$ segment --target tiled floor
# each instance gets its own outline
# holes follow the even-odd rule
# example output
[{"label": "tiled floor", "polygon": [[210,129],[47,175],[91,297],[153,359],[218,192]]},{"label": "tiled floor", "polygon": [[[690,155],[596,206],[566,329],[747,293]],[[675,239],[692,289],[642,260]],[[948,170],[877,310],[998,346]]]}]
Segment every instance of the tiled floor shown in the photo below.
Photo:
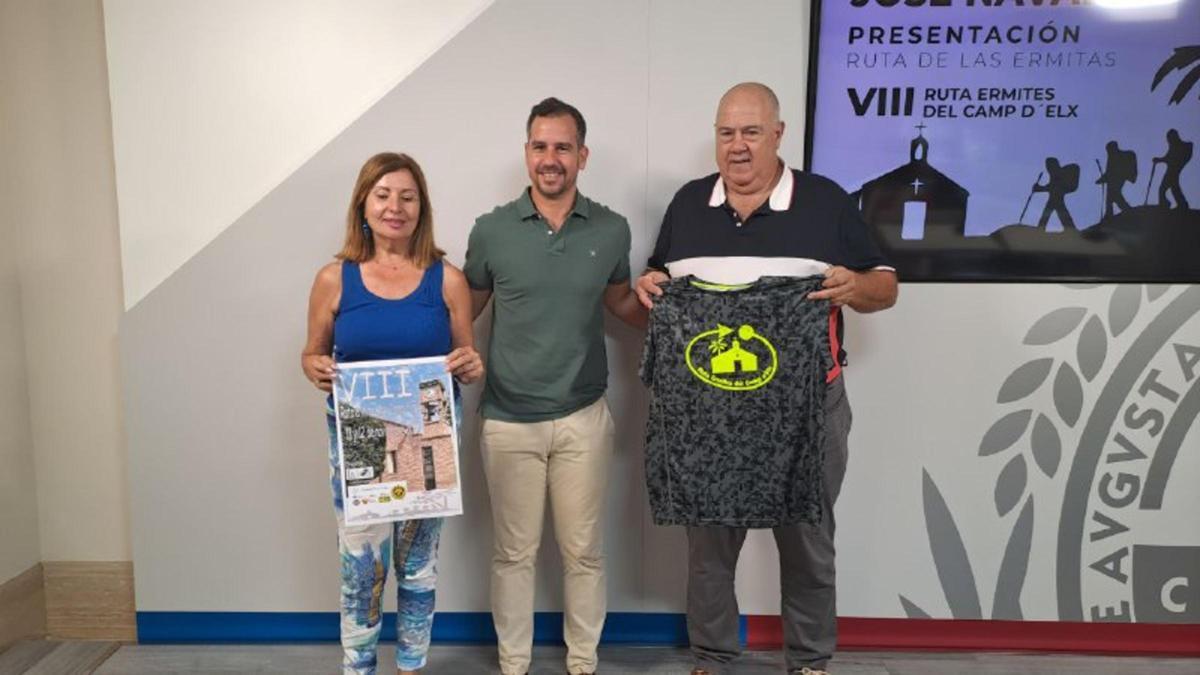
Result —
[{"label": "tiled floor", "polygon": [[64,642],[49,640],[31,640],[18,643],[0,653],[0,675],[86,675],[93,672],[121,647],[118,643],[94,641],[90,642],[78,641]]},{"label": "tiled floor", "polygon": [[[830,668],[835,675],[1177,675],[1200,675],[1200,659],[1149,658],[1064,654],[847,652],[839,654]],[[99,675],[199,675],[245,673],[329,674],[339,672],[340,649],[336,644],[311,645],[230,645],[174,646],[140,645],[121,646],[95,673]],[[606,675],[634,674],[647,675],[668,673],[686,675],[691,667],[686,649],[657,647],[602,647],[600,671]],[[495,646],[434,645],[425,673],[429,675],[466,675],[495,672]],[[779,652],[748,652],[734,672],[749,675],[784,672]],[[565,673],[563,648],[538,646],[535,651],[532,675]],[[394,652],[385,646],[380,653],[380,664],[389,664]],[[9,675],[2,667],[3,659],[0,655],[0,674]],[[380,674],[393,672],[381,667]]]}]

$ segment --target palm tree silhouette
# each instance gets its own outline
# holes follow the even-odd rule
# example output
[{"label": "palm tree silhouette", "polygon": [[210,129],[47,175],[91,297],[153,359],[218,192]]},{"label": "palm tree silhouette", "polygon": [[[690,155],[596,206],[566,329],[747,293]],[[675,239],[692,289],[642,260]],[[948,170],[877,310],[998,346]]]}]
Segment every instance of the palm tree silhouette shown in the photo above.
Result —
[{"label": "palm tree silhouette", "polygon": [[1177,69],[1185,72],[1169,100],[1169,104],[1177,104],[1183,101],[1190,91],[1200,80],[1200,45],[1177,47],[1172,55],[1162,65],[1155,74],[1151,88],[1152,92],[1168,74]]},{"label": "palm tree silhouette", "polygon": [[725,351],[729,348],[725,338],[731,334],[733,330],[722,324],[718,323],[717,334],[715,338],[710,339],[708,346],[710,353],[717,354]]}]

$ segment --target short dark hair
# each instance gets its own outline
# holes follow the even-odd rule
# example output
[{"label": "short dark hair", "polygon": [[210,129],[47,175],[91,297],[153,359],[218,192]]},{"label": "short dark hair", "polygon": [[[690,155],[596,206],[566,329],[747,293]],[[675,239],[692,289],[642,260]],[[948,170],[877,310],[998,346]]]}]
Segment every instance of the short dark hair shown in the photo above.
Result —
[{"label": "short dark hair", "polygon": [[549,97],[534,105],[527,120],[527,137],[531,130],[534,119],[540,117],[570,116],[574,120],[577,131],[577,138],[580,146],[585,145],[586,124],[582,115],[577,108],[555,97]]}]

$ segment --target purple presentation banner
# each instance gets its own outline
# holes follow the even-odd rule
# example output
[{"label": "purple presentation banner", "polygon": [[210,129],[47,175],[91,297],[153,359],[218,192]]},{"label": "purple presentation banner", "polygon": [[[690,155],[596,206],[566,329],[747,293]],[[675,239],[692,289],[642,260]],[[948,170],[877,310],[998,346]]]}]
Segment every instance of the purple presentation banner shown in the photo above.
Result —
[{"label": "purple presentation banner", "polygon": [[904,280],[1200,282],[1200,159],[1192,159],[1200,133],[1200,0],[813,0],[806,166],[839,182],[852,193],[881,246]]}]

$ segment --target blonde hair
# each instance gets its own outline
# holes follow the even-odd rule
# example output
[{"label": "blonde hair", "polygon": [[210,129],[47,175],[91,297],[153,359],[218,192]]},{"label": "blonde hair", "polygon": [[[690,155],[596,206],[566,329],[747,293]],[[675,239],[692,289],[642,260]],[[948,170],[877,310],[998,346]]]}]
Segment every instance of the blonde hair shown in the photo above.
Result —
[{"label": "blonde hair", "polygon": [[346,230],[343,246],[336,258],[361,264],[371,259],[375,252],[374,240],[369,231],[364,231],[363,224],[365,218],[364,205],[369,192],[382,177],[393,172],[404,170],[411,174],[418,187],[420,212],[417,224],[409,243],[408,255],[417,266],[423,269],[443,258],[445,252],[435,246],[433,230],[433,214],[426,181],[419,164],[411,157],[402,153],[385,152],[377,154],[366,161],[360,170],[353,191],[346,218]]}]

